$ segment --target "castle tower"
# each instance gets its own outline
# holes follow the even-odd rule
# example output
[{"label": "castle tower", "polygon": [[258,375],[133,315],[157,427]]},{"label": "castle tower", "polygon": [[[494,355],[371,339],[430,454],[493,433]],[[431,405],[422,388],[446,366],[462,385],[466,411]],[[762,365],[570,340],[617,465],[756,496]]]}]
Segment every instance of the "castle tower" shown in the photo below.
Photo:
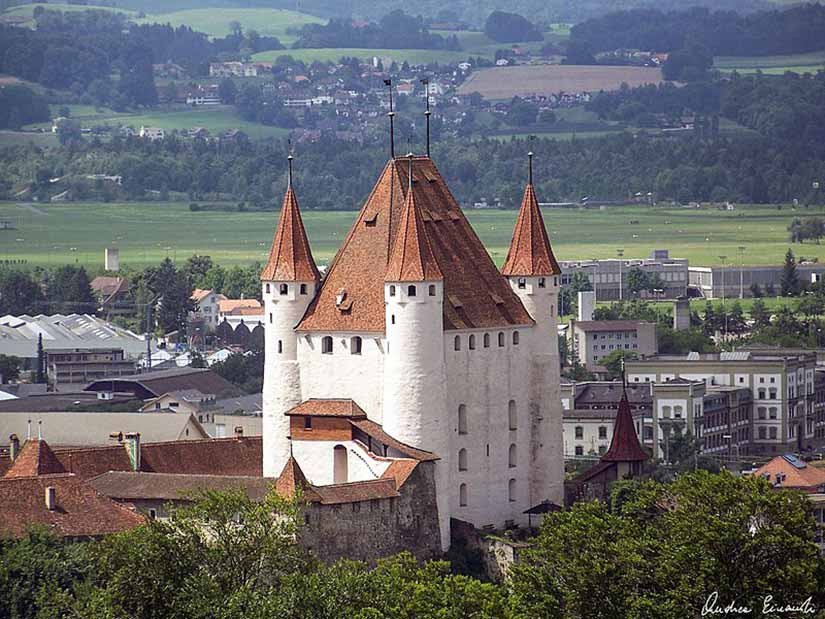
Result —
[{"label": "castle tower", "polygon": [[265,363],[263,389],[263,475],[269,477],[278,477],[290,457],[289,442],[289,420],[283,413],[301,403],[300,373],[297,358],[297,337],[294,330],[315,295],[320,276],[312,256],[292,184],[291,155],[289,161],[289,181],[268,261],[261,275],[265,317]]},{"label": "castle tower", "polygon": [[444,354],[443,315],[444,277],[436,261],[415,196],[412,159],[409,154],[408,186],[397,234],[390,254],[385,277],[384,291],[387,347],[384,372],[383,415],[383,429],[391,436],[407,444],[436,453],[441,459],[437,467],[436,482],[442,543],[445,549],[449,546],[449,492],[447,486],[449,475],[449,434],[446,417],[446,378]]},{"label": "castle tower", "polygon": [[563,467],[562,446],[562,422],[559,391],[560,375],[557,328],[558,299],[561,270],[553,254],[533,186],[532,161],[533,153],[528,153],[529,169],[528,180],[507,257],[501,271],[535,323],[532,338],[530,413],[531,423],[530,472],[530,500],[533,505],[548,499],[560,504],[563,497],[563,489],[557,481],[563,479],[563,471],[554,470]]}]

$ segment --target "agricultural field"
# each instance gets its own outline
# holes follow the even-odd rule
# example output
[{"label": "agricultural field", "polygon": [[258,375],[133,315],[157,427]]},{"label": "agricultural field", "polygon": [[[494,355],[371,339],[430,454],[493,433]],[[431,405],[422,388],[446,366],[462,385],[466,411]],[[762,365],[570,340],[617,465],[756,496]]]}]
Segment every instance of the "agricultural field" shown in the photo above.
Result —
[{"label": "agricultural field", "polygon": [[[105,246],[118,245],[124,265],[137,266],[155,263],[167,256],[181,261],[194,253],[208,254],[222,264],[243,264],[265,260],[278,217],[276,212],[252,212],[190,211],[186,203],[75,203],[32,205],[0,202],[0,219],[12,220],[18,229],[0,231],[0,260],[24,259],[33,265],[51,265],[77,262],[97,269],[101,263]],[[628,257],[647,257],[653,248],[669,248],[671,256],[687,258],[695,265],[719,264],[719,255],[739,256],[737,246],[746,245],[746,264],[780,264],[789,245],[786,228],[793,216],[823,213],[812,209],[795,211],[789,207],[743,206],[732,212],[708,208],[697,209],[632,206],[605,209],[544,209],[544,215],[558,259],[611,258],[620,246]],[[339,212],[304,211],[304,220],[316,259],[323,264],[331,260],[356,216],[355,211]],[[517,210],[467,210],[470,221],[498,264],[505,259]],[[825,261],[825,245],[806,244],[793,247],[796,254]]]},{"label": "agricultural field", "polygon": [[136,21],[140,23],[169,23],[173,26],[185,25],[214,37],[222,37],[231,33],[230,23],[237,20],[244,30],[255,30],[261,35],[278,37],[283,44],[289,45],[297,38],[288,31],[310,23],[326,23],[326,21],[314,16],[294,11],[279,9],[210,8],[177,11],[172,13],[152,14]]},{"label": "agricultural field", "polygon": [[399,64],[406,61],[412,64],[426,64],[434,62],[444,63],[465,61],[469,54],[465,51],[413,49],[353,48],[300,48],[302,49],[273,50],[257,53],[252,56],[253,61],[272,62],[282,55],[289,55],[295,59],[309,63],[316,61],[325,62],[336,62],[342,57],[353,57],[368,61],[374,57],[393,60]]},{"label": "agricultural field", "polygon": [[644,67],[551,65],[517,66],[488,68],[475,72],[458,88],[458,94],[465,95],[477,92],[489,100],[508,100],[515,96],[523,96],[533,94],[556,94],[560,92],[595,92],[601,90],[617,90],[623,82],[632,87],[648,84],[657,84],[663,82],[659,68]]},{"label": "agricultural field", "polygon": [[714,62],[714,68],[724,72],[730,72],[734,70],[740,73],[753,73],[759,70],[767,74],[782,74],[788,71],[800,73],[815,73],[819,70],[825,69],[825,50],[811,53],[774,56],[732,57],[717,57]]},{"label": "agricultural field", "polygon": [[[206,108],[187,108],[132,114],[114,112],[110,110],[97,110],[92,106],[69,106],[71,117],[78,121],[82,127],[90,127],[107,125],[116,127],[123,126],[130,126],[137,130],[142,126],[160,127],[168,131],[174,130],[183,131],[198,127],[206,127],[213,135],[235,128],[242,130],[252,139],[260,139],[272,137],[282,137],[288,134],[288,130],[246,121],[235,114],[231,106],[217,106]],[[30,128],[51,128],[51,123],[41,123]],[[57,114],[61,106],[56,106],[53,110],[53,114]]]}]

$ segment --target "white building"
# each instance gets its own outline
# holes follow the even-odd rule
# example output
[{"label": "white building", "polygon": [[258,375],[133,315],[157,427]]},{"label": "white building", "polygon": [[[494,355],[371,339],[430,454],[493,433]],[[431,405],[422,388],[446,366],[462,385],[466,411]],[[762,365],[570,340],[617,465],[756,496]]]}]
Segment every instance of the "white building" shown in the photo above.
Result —
[{"label": "white building", "polygon": [[165,133],[163,129],[158,127],[151,127],[141,126],[139,133],[140,138],[148,139],[153,141],[156,140],[161,140],[165,138]]},{"label": "white building", "polygon": [[195,305],[195,309],[192,313],[193,319],[202,319],[210,329],[214,329],[220,322],[220,302],[227,299],[225,295],[218,293],[210,289],[195,289],[192,293],[191,298]]},{"label": "white building", "polygon": [[525,510],[546,500],[561,504],[563,493],[562,418],[560,404],[556,312],[560,270],[552,252],[531,182],[527,186],[507,259],[499,272],[429,157],[409,157],[390,160],[322,281],[313,259],[291,182],[287,191],[270,256],[262,275],[266,336],[266,354],[263,395],[264,475],[276,477],[284,470],[291,454],[313,486],[386,478],[388,457],[393,469],[408,459],[436,461],[435,489],[442,548],[449,546],[451,516],[481,526],[503,527],[510,523],[527,524]]}]

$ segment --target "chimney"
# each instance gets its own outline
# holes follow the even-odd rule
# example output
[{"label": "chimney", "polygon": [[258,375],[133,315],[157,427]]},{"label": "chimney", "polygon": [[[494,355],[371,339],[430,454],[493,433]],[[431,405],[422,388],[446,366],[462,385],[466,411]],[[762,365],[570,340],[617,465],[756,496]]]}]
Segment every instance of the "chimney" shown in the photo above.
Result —
[{"label": "chimney", "polygon": [[129,457],[133,472],[134,471],[139,471],[141,464],[141,456],[140,433],[132,432],[123,435],[123,443]]},{"label": "chimney", "polygon": [[239,439],[244,437],[243,436],[243,427],[241,426],[236,426],[234,430],[235,438]]},{"label": "chimney", "polygon": [[45,487],[45,504],[48,510],[53,511],[56,509],[56,488],[52,486]]},{"label": "chimney", "polygon": [[10,451],[10,458],[12,462],[16,460],[20,450],[20,443],[19,439],[16,434],[12,433],[9,437]]}]

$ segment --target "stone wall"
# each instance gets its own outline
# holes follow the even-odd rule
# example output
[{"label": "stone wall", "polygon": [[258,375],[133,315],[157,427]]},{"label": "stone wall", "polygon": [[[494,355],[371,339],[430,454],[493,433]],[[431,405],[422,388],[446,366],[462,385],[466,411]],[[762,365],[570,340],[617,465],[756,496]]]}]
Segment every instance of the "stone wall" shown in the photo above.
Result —
[{"label": "stone wall", "polygon": [[343,557],[364,561],[372,565],[379,559],[407,550],[422,560],[440,556],[439,524],[435,488],[435,468],[433,462],[424,462],[419,464],[400,490],[401,497],[332,505],[311,504],[307,511],[308,521],[302,534],[302,543],[324,562],[332,562]]}]

